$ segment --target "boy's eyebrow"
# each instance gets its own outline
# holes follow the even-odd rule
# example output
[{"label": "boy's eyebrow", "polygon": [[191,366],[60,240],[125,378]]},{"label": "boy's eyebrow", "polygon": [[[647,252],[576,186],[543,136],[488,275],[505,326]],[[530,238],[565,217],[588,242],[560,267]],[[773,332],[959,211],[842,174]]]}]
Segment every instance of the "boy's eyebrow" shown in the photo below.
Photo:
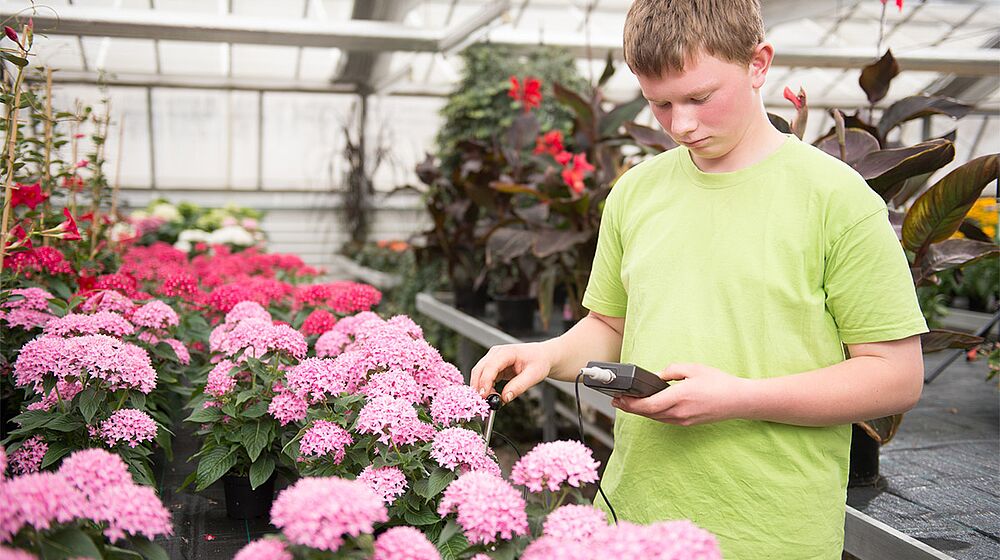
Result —
[{"label": "boy's eyebrow", "polygon": [[[716,85],[709,85],[696,89],[680,97],[687,98],[692,98],[697,99],[705,96],[717,89]],[[663,101],[656,99],[651,99],[648,97],[646,97],[647,101],[655,103],[660,103]]]}]

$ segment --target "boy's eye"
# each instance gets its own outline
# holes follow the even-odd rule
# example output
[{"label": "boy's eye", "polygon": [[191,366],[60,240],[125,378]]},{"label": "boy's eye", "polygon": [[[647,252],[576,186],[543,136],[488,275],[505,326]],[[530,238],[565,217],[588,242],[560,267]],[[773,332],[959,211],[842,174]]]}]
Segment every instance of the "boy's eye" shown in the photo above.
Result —
[{"label": "boy's eye", "polygon": [[701,104],[707,102],[711,96],[710,95],[706,95],[706,96],[699,98],[691,98],[692,103]]},{"label": "boy's eye", "polygon": [[655,106],[659,108],[668,108],[672,105],[668,102],[664,102],[662,103],[654,103]]}]

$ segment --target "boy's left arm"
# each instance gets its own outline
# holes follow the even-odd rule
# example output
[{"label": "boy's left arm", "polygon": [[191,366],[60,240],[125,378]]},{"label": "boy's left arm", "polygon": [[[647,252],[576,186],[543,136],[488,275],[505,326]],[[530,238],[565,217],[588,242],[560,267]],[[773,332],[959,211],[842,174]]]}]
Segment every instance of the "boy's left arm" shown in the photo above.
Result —
[{"label": "boy's left arm", "polygon": [[905,412],[917,403],[923,387],[923,361],[919,335],[899,340],[848,345],[850,359],[827,367],[791,375],[762,379],[742,378],[702,364],[672,364],[659,373],[664,380],[679,381],[666,390],[644,399],[621,397],[614,399],[613,404],[619,409],[671,424],[691,425],[737,418],[785,423],[806,426],[823,426],[850,423]]}]

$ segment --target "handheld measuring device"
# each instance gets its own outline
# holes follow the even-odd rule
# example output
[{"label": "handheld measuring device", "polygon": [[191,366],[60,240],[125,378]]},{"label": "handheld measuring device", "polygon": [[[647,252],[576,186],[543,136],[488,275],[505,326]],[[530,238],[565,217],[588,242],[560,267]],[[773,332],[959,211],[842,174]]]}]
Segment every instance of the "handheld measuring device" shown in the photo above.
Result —
[{"label": "handheld measuring device", "polygon": [[658,376],[636,365],[611,362],[603,362],[591,361],[579,372],[583,377],[584,385],[613,397],[621,395],[640,398],[648,397],[670,386]]}]

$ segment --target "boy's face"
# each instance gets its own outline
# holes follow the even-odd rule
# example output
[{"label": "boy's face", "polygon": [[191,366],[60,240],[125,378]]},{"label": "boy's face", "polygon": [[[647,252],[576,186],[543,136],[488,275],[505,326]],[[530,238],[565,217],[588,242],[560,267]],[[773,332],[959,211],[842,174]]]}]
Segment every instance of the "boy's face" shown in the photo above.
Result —
[{"label": "boy's face", "polygon": [[682,72],[666,71],[659,77],[636,75],[643,94],[649,102],[653,114],[664,130],[674,141],[689,148],[695,158],[712,160],[725,157],[741,142],[755,118],[760,116],[761,107],[757,90],[763,85],[769,58],[760,67],[757,56],[749,66],[731,63],[707,54],[700,54],[688,62]]}]

